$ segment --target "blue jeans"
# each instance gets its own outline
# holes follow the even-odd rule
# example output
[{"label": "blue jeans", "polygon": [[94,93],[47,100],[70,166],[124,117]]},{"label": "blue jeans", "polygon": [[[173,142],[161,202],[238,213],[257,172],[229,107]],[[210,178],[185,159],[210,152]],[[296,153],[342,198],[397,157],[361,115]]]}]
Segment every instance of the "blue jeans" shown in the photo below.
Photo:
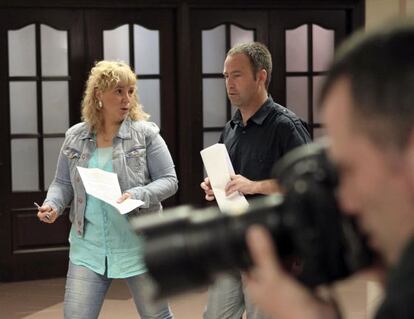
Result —
[{"label": "blue jeans", "polygon": [[[106,293],[112,281],[112,279],[102,275],[98,274],[86,267],[73,264],[72,262],[69,262],[65,291],[64,304],[64,319],[97,319],[105,298]],[[154,304],[144,297],[142,290],[146,290],[145,289],[148,274],[146,274],[125,278],[135,303],[136,307],[141,319],[172,319],[173,316],[169,308],[168,304]],[[119,316],[122,317],[122,312]]]},{"label": "blue jeans", "polygon": [[240,274],[237,272],[220,276],[209,289],[207,305],[203,315],[203,319],[241,319],[245,310],[247,319],[264,319],[265,317],[259,313],[257,309],[245,296]]}]

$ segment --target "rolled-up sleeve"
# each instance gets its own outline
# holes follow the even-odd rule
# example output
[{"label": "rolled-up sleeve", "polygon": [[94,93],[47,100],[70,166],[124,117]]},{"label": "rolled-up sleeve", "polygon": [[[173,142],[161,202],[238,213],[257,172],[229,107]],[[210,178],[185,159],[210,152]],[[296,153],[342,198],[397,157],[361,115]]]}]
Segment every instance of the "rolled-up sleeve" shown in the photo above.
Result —
[{"label": "rolled-up sleeve", "polygon": [[56,210],[58,214],[62,214],[65,207],[72,201],[73,197],[73,189],[72,184],[70,178],[70,171],[69,169],[68,158],[62,153],[63,147],[62,148],[59,155],[55,177],[48,189],[47,196],[44,203],[49,205]]}]

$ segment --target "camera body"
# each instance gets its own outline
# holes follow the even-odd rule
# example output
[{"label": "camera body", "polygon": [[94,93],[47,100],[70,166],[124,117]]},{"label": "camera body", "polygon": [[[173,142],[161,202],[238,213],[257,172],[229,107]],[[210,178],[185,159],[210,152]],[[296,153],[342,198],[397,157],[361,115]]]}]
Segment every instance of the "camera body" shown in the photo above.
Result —
[{"label": "camera body", "polygon": [[337,175],[334,167],[328,159],[325,145],[315,143],[302,146],[290,152],[276,164],[272,174],[284,191],[284,195],[268,195],[251,200],[248,209],[242,212],[221,212],[215,207],[203,209],[196,209],[190,206],[181,206],[165,211],[163,216],[145,216],[136,219],[133,224],[137,232],[145,234],[145,262],[155,285],[154,298],[162,298],[210,284],[220,273],[238,270],[248,270],[252,265],[245,238],[247,229],[254,224],[261,224],[269,230],[276,245],[280,259],[288,265],[293,260],[299,261],[300,270],[296,277],[304,284],[311,287],[341,279],[372,263],[373,255],[351,217],[340,212],[336,199]]}]

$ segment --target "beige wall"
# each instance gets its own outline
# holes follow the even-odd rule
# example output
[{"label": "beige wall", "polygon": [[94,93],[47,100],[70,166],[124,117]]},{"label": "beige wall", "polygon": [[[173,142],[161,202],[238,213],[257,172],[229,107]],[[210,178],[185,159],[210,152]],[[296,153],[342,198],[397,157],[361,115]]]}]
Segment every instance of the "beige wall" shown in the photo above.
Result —
[{"label": "beige wall", "polygon": [[409,15],[414,15],[414,0],[366,0],[366,19],[365,24],[367,29],[377,26],[383,23],[392,18],[400,16]]},{"label": "beige wall", "polygon": [[407,12],[411,14],[412,15],[414,15],[414,0],[407,0]]}]

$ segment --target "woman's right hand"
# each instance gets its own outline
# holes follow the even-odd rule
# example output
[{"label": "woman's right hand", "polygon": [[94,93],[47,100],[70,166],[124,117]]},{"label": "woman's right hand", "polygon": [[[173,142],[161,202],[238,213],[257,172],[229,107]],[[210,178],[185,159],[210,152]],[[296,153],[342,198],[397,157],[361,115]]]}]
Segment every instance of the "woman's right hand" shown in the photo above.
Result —
[{"label": "woman's right hand", "polygon": [[38,211],[37,216],[39,219],[41,221],[45,223],[54,223],[58,217],[58,215],[56,211],[52,209],[49,205],[46,204],[41,206]]}]

